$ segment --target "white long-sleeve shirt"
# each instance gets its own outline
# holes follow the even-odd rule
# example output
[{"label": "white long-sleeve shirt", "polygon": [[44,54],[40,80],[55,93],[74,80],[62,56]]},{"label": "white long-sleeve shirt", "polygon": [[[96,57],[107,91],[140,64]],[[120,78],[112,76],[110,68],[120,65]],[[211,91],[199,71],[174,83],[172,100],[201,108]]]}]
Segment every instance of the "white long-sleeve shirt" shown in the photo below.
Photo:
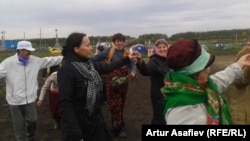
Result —
[{"label": "white long-sleeve shirt", "polygon": [[[188,125],[192,125],[196,124],[199,125],[203,125],[207,124],[207,109],[205,104],[203,103],[201,104],[191,105],[181,106],[174,108],[169,109],[165,115],[165,119],[168,125],[169,124],[175,124]],[[217,87],[220,92],[224,92],[229,85],[236,79],[238,79],[242,77],[242,68],[236,63],[234,63],[223,70],[216,73],[210,76],[210,77],[217,86]]]},{"label": "white long-sleeve shirt", "polygon": [[5,78],[6,86],[6,99],[9,105],[21,105],[31,103],[35,101],[37,99],[38,81],[37,82],[39,70],[45,68],[53,66],[58,65],[61,63],[63,57],[61,56],[47,57],[41,58],[31,55],[30,54],[28,66],[24,66],[23,63],[18,60],[18,55],[16,54],[14,55],[9,57],[2,61],[0,65],[0,78]]}]

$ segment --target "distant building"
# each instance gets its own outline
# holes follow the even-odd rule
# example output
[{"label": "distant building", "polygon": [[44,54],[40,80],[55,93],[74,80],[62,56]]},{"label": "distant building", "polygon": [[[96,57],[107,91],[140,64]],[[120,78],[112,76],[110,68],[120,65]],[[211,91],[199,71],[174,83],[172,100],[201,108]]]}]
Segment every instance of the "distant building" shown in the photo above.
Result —
[{"label": "distant building", "polygon": [[4,41],[4,42],[3,44],[1,40],[0,43],[1,47],[0,45],[0,50],[14,50],[18,47],[17,46],[18,41]]}]

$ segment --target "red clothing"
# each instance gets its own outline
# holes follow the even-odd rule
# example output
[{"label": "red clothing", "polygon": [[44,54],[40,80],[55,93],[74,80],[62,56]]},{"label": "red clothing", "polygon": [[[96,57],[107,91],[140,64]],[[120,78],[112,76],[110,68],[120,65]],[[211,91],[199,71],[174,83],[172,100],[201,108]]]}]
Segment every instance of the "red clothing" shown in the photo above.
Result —
[{"label": "red clothing", "polygon": [[52,116],[52,118],[56,120],[60,120],[61,116],[60,110],[59,107],[59,93],[55,91],[49,91],[49,101],[50,109]]},{"label": "red clothing", "polygon": [[107,92],[106,90],[107,97],[107,101],[110,107],[111,116],[112,124],[113,131],[117,130],[121,130],[124,125],[123,114],[126,98],[127,93],[129,84],[128,81],[124,81],[124,83],[120,85],[115,85],[114,87],[112,79],[114,77],[123,77],[128,75],[128,67],[126,66],[124,66],[118,69],[117,69],[106,75],[106,86]]}]

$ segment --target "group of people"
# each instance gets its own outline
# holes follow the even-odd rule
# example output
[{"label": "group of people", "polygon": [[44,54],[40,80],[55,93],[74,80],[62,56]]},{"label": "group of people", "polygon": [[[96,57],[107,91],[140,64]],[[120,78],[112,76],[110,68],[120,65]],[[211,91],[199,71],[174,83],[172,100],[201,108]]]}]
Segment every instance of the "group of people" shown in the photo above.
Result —
[{"label": "group of people", "polygon": [[[201,124],[205,125],[238,124],[244,123],[244,121],[239,121],[239,116],[235,116],[238,110],[230,107],[230,102],[240,107],[239,102],[229,97],[235,97],[240,96],[238,92],[228,96],[229,100],[222,94],[229,89],[241,91],[240,87],[246,86],[249,83],[247,78],[250,65],[250,51],[243,51],[238,54],[235,62],[223,70],[209,76],[211,67],[216,57],[207,52],[196,40],[186,39],[174,42],[171,47],[165,39],[161,39],[157,40],[148,61],[144,60],[140,52],[136,51],[130,52],[125,46],[125,36],[120,33],[114,34],[112,38],[112,46],[103,50],[97,54],[93,55],[93,49],[87,34],[74,32],[68,36],[62,51],[62,55],[58,55],[41,58],[31,55],[31,52],[35,50],[29,41],[19,41],[17,47],[17,53],[1,62],[0,67],[0,78],[5,78],[6,82],[6,98],[10,108],[14,131],[17,141],[35,140],[36,118],[37,120],[36,106],[40,107],[47,91],[50,93],[51,107],[51,111],[55,120],[55,128],[61,126],[61,140],[66,141],[112,141],[112,134],[119,137],[126,137],[124,114],[124,108],[129,85],[129,80],[136,76],[137,70],[141,74],[150,77],[151,83],[151,99],[153,115],[151,125],[186,124]],[[110,107],[111,119],[111,133],[107,128],[101,109],[104,88],[106,88],[106,99]],[[36,104],[38,85],[37,78],[40,70],[49,68],[53,66],[57,68],[47,76],[46,75],[44,84],[41,89],[40,95]],[[105,77],[105,87],[103,87],[103,83],[102,76]],[[245,87],[246,92],[249,87]]]}]

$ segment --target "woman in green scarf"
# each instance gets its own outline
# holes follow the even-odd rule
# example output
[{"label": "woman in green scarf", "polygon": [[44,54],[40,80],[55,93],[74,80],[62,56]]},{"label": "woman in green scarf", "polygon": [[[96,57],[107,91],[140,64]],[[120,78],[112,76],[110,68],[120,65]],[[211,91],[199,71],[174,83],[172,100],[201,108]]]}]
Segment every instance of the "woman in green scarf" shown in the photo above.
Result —
[{"label": "woman in green scarf", "polygon": [[165,119],[168,124],[200,124],[202,125],[207,124],[209,125],[232,124],[231,116],[228,110],[228,103],[224,96],[221,94],[234,80],[242,77],[242,68],[250,65],[250,54],[244,55],[236,62],[221,71],[209,76],[210,71],[210,67],[214,61],[215,57],[211,55],[204,49],[200,45],[196,40],[185,39],[185,40],[178,41],[172,44],[169,49],[167,55],[166,62],[167,60],[167,66],[173,70],[165,74],[164,80],[165,86],[161,90],[161,91],[165,97],[164,110]]}]

